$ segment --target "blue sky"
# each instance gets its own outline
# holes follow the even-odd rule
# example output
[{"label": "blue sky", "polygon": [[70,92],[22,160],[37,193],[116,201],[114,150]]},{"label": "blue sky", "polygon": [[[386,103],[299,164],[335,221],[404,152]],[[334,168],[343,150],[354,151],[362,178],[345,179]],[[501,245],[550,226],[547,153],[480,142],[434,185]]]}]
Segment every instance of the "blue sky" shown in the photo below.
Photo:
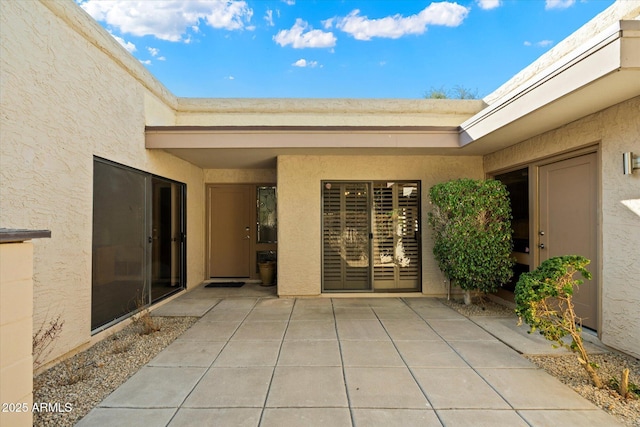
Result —
[{"label": "blue sky", "polygon": [[79,4],[155,75],[175,95],[185,97],[263,98],[267,97],[323,98],[421,98],[432,89],[451,90],[460,85],[483,98],[615,1],[611,0],[470,0],[455,2],[435,2],[419,0],[247,0],[243,1],[77,0]]}]

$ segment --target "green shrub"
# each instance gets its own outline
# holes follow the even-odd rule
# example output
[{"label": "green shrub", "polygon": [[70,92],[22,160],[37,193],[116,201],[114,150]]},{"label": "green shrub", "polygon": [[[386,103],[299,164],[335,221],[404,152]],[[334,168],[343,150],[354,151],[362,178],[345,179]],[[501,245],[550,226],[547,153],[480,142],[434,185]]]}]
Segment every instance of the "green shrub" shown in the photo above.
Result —
[{"label": "green shrub", "polygon": [[459,179],[435,185],[429,190],[429,197],[434,209],[428,214],[428,221],[434,232],[434,243],[433,252],[443,273],[455,284],[466,291],[477,290],[486,293],[496,292],[500,285],[511,279],[513,261],[511,257],[512,246],[511,211],[507,189],[501,182],[494,180]]},{"label": "green shrub", "polygon": [[[597,366],[589,361],[589,356],[584,347],[581,335],[581,319],[576,316],[572,299],[574,288],[584,282],[573,278],[574,274],[580,273],[583,278],[590,279],[592,274],[585,268],[591,261],[581,256],[570,255],[568,256],[554,257],[542,262],[536,270],[521,275],[515,289],[516,314],[530,326],[530,333],[537,330],[548,340],[557,342],[561,346],[579,354],[578,360],[585,370],[596,387],[602,387],[602,383],[596,371]],[[569,345],[562,338],[568,335],[573,339]]]}]

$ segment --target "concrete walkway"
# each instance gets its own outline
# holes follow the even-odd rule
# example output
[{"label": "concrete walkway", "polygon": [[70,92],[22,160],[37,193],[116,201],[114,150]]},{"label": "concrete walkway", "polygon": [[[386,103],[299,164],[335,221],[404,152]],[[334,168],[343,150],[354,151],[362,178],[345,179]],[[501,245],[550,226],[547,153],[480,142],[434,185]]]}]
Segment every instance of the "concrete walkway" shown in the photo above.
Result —
[{"label": "concrete walkway", "polygon": [[79,426],[289,426],[509,426],[617,426],[621,424],[570,389],[523,358],[514,348],[526,344],[534,348],[552,349],[550,343],[527,335],[525,328],[515,329],[514,319],[497,318],[467,319],[433,298],[348,298],[280,299],[269,297],[220,298],[216,290],[199,288],[161,307],[155,315],[199,315],[201,319],[80,421]]}]

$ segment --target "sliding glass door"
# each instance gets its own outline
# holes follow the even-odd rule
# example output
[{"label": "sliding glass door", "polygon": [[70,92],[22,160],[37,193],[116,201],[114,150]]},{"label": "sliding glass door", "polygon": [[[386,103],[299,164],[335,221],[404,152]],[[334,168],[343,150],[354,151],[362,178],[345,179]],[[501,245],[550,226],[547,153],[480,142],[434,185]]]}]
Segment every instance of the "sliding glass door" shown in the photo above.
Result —
[{"label": "sliding glass door", "polygon": [[323,243],[322,290],[328,292],[345,291],[349,292],[378,291],[418,291],[421,285],[420,222],[420,187],[418,182],[354,182],[326,181],[322,184],[322,229]]},{"label": "sliding glass door", "polygon": [[94,162],[92,289],[91,326],[94,333],[120,320],[138,309],[146,306],[184,287],[185,243],[184,203],[185,185],[97,158]]},{"label": "sliding glass door", "polygon": [[182,211],[185,185],[153,176],[152,181],[152,263],[151,300],[154,302],[181,288],[183,283],[184,259],[184,232]]}]

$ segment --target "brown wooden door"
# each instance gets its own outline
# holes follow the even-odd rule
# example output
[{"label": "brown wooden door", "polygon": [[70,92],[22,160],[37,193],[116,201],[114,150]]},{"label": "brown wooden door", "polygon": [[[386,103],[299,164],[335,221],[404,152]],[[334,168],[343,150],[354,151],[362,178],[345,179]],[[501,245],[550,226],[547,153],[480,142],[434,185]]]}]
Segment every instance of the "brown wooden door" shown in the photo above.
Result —
[{"label": "brown wooden door", "polygon": [[251,276],[251,267],[252,221],[251,210],[253,201],[253,187],[248,185],[223,185],[208,187],[209,237],[209,277],[238,277],[247,278]]},{"label": "brown wooden door", "polygon": [[540,262],[552,257],[566,255],[580,255],[592,260],[588,268],[594,278],[579,286],[573,298],[577,315],[582,318],[583,325],[592,329],[597,329],[598,321],[598,292],[597,269],[598,261],[597,238],[597,158],[595,153],[552,163],[539,168],[539,210],[538,249]]}]

